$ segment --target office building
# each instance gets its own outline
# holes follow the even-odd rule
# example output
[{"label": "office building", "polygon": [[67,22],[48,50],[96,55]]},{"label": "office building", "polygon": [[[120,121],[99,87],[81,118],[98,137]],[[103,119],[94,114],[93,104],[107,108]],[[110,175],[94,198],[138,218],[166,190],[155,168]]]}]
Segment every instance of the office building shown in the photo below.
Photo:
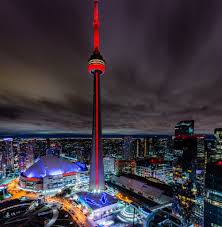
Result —
[{"label": "office building", "polygon": [[204,226],[206,227],[210,227],[214,226],[215,227],[221,227],[222,225],[222,160],[213,163],[209,163],[207,164],[206,173],[206,197],[205,201],[204,218]]},{"label": "office building", "polygon": [[194,133],[194,121],[192,120],[187,120],[185,121],[181,121],[176,124],[175,129],[175,136],[179,136],[183,135],[192,136]]}]

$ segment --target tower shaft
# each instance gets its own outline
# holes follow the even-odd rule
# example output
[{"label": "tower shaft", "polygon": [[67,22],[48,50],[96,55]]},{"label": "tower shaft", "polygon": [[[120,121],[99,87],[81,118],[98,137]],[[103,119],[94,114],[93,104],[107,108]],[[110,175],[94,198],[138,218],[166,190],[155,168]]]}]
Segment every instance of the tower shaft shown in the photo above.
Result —
[{"label": "tower shaft", "polygon": [[93,120],[92,141],[92,147],[90,171],[90,182],[89,186],[91,191],[100,191],[105,189],[104,176],[103,156],[102,147],[102,133],[101,120],[100,99],[100,74],[97,70],[94,74],[94,95],[93,99],[94,103],[93,108]]}]

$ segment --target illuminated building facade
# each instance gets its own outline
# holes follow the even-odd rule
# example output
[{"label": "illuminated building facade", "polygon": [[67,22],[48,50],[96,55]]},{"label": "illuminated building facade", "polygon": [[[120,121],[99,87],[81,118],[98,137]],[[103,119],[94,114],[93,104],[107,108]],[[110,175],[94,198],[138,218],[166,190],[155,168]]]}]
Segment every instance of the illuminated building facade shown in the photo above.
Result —
[{"label": "illuminated building facade", "polygon": [[136,175],[146,178],[151,178],[151,177],[159,180],[167,184],[169,184],[173,183],[173,171],[172,162],[163,162],[159,160],[156,158],[149,158],[151,159],[147,159],[139,161],[136,162]]},{"label": "illuminated building facade", "polygon": [[14,168],[14,156],[13,143],[13,139],[11,138],[5,138],[4,141],[4,146],[2,148],[2,166],[3,168],[13,170]]},{"label": "illuminated building facade", "polygon": [[61,146],[57,143],[51,143],[49,148],[47,148],[46,153],[48,155],[53,155],[59,157],[60,157],[61,150]]},{"label": "illuminated building facade", "polygon": [[20,140],[22,141],[17,141],[15,145],[14,146],[16,152],[17,168],[22,172],[26,170],[28,168],[33,165],[35,158],[35,153],[34,155],[35,148],[33,144],[32,140]]},{"label": "illuminated building facade", "polygon": [[214,131],[214,135],[216,139],[216,149],[214,154],[212,155],[211,156],[211,160],[213,161],[222,160],[222,128],[216,128]]},{"label": "illuminated building facade", "polygon": [[103,161],[104,165],[104,167],[105,175],[112,174],[116,173],[115,172],[115,159],[112,157],[104,157]]},{"label": "illuminated building facade", "polygon": [[115,185],[117,185],[136,194],[155,202],[154,205],[161,204],[171,204],[172,202],[172,187],[165,184],[158,181],[154,181],[148,180],[138,176],[132,175],[128,175],[120,176],[112,175],[110,182]]},{"label": "illuminated building facade", "polygon": [[175,129],[175,136],[185,135],[192,136],[194,133],[194,121],[192,120],[189,120],[185,121],[181,121],[176,124]]},{"label": "illuminated building facade", "polygon": [[89,189],[92,191],[102,191],[105,189],[104,172],[103,160],[102,143],[102,133],[101,120],[100,97],[100,76],[104,74],[105,70],[105,62],[99,50],[99,28],[100,24],[99,19],[99,15],[98,0],[94,0],[94,20],[93,24],[94,28],[94,48],[93,53],[90,58],[88,64],[88,72],[93,75],[94,83],[94,87],[93,110],[93,117],[92,140],[92,148],[90,166],[90,178]]},{"label": "illuminated building facade", "polygon": [[78,174],[87,170],[86,166],[80,163],[73,163],[59,158],[55,156],[47,156],[43,156],[35,163],[29,168],[25,171],[20,174],[19,184],[21,188],[33,190],[38,191],[45,190],[49,190],[53,189],[62,188],[68,185],[75,183],[78,177]]},{"label": "illuminated building facade", "polygon": [[81,192],[79,193],[77,193],[77,197],[76,199],[82,206],[82,208],[86,208],[90,214],[96,217],[101,217],[102,215],[106,216],[113,213],[114,212],[118,211],[120,208],[120,204],[118,203],[118,199],[110,195],[105,192],[94,194],[95,193]]},{"label": "illuminated building facade", "polygon": [[148,157],[153,156],[155,156],[156,152],[155,146],[156,142],[156,138],[152,137],[148,139],[147,142],[147,152],[148,154],[147,155]]},{"label": "illuminated building facade", "polygon": [[135,156],[138,159],[142,159],[146,157],[147,157],[148,154],[147,149],[147,138],[138,138],[140,139],[136,139],[133,141],[133,145]]},{"label": "illuminated building facade", "polygon": [[206,167],[207,157],[205,149],[205,138],[199,134],[195,136],[179,136],[175,137],[174,142],[174,149],[181,150],[181,156],[178,157],[177,161],[174,165],[173,171],[174,187],[174,198],[173,209],[174,213],[182,218],[185,225],[194,224],[198,226],[202,226],[203,224],[204,205],[205,187],[205,171]]},{"label": "illuminated building facade", "polygon": [[125,138],[124,136],[123,143],[123,152],[122,159],[125,160],[133,160],[134,158],[134,153],[132,147],[132,137],[130,136],[126,136]]},{"label": "illuminated building facade", "polygon": [[204,226],[206,227],[210,227],[214,226],[217,227],[221,227],[222,225],[222,160],[218,160],[217,162],[207,164],[206,173],[206,194],[204,214]]},{"label": "illuminated building facade", "polygon": [[115,173],[116,175],[127,174],[135,174],[136,172],[136,161],[134,160],[116,160],[115,163]]},{"label": "illuminated building facade", "polygon": [[26,168],[28,168],[33,165],[34,161],[34,147],[32,143],[30,142],[32,141],[28,142],[27,146],[26,159]]}]

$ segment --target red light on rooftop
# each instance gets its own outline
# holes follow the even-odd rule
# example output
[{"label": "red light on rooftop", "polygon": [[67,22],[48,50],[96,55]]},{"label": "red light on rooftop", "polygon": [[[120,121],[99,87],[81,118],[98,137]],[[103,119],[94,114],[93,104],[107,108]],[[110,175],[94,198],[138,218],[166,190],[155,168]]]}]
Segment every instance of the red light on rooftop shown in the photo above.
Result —
[{"label": "red light on rooftop", "polygon": [[77,173],[75,172],[71,172],[67,173],[64,173],[63,175],[64,177],[67,176],[75,175]]},{"label": "red light on rooftop", "polygon": [[151,164],[157,164],[162,163],[160,162],[162,161],[157,158],[152,158],[147,160],[149,161],[148,162]]},{"label": "red light on rooftop", "polygon": [[195,139],[199,138],[200,139],[204,139],[205,137],[205,135],[201,134],[196,134],[194,135],[179,135],[175,136],[175,139]]},{"label": "red light on rooftop", "polygon": [[215,165],[220,166],[222,166],[222,160],[218,161],[215,163]]},{"label": "red light on rooftop", "polygon": [[27,181],[39,181],[39,178],[27,178]]}]

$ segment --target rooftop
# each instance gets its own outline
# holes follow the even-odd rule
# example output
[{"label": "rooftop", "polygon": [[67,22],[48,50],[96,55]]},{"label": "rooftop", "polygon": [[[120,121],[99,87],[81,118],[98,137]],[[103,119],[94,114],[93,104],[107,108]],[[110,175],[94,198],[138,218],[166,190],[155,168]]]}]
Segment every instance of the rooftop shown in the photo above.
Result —
[{"label": "rooftop", "polygon": [[29,178],[42,178],[48,176],[52,176],[70,173],[80,172],[85,170],[85,169],[83,165],[84,164],[74,163],[52,155],[46,155],[48,156],[43,156],[38,159],[35,163],[24,172],[23,171],[22,175]]},{"label": "rooftop", "polygon": [[107,192],[98,193],[80,192],[81,193],[77,193],[79,197],[79,201],[81,202],[89,208],[93,210],[100,209],[100,208],[108,206],[114,204],[118,202],[118,199],[106,193]]}]

